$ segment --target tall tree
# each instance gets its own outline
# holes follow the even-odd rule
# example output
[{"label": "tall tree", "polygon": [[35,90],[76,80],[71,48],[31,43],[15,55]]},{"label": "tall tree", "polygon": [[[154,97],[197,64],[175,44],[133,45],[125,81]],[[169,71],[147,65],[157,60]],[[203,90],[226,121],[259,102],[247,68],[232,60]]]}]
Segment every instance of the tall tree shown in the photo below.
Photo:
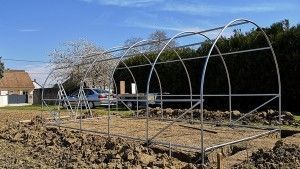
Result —
[{"label": "tall tree", "polygon": [[[157,41],[154,44],[150,45],[150,50],[153,51],[159,51],[166,45],[164,44],[168,42],[164,40],[168,38],[168,37],[166,32],[161,30],[158,30],[154,31],[151,35],[150,33],[149,39],[152,40]],[[172,41],[167,45],[172,48],[176,46],[176,42],[174,41]]]},{"label": "tall tree", "polygon": [[[136,37],[128,39],[124,42],[124,46],[126,47],[130,47],[138,42],[143,40],[143,39],[139,37]],[[146,46],[138,46],[134,47],[129,51],[128,52],[127,54],[138,54],[146,50]],[[137,44],[140,45],[142,44]]]},{"label": "tall tree", "polygon": [[84,40],[79,40],[75,41],[65,42],[60,49],[55,49],[50,55],[52,64],[54,69],[58,69],[54,73],[54,78],[58,79],[62,79],[69,88],[66,90],[71,90],[74,88],[79,86],[80,81],[82,81],[86,73],[88,74],[85,80],[86,85],[90,87],[99,87],[104,88],[108,86],[109,77],[111,74],[111,69],[114,63],[113,61],[97,62],[93,65],[92,69],[87,72],[92,63],[95,59],[99,60],[104,59],[111,58],[112,56],[108,54],[103,54],[104,50],[91,42]]}]

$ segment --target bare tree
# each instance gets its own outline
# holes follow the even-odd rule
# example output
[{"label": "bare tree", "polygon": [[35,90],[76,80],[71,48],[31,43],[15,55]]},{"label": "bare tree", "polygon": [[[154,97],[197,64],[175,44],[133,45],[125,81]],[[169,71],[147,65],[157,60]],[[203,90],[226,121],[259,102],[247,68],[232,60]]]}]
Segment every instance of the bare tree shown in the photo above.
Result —
[{"label": "bare tree", "polygon": [[[166,32],[161,30],[157,30],[155,31],[151,34],[150,34],[149,38],[150,40],[154,40],[156,42],[154,43],[149,47],[151,51],[159,51],[164,47],[167,42],[168,37]],[[176,42],[174,41],[172,41],[167,45],[172,48],[176,46]]]},{"label": "bare tree", "polygon": [[138,42],[144,39],[140,38],[141,37],[134,37],[129,39],[128,39],[124,42],[124,46],[127,47],[129,47]]},{"label": "bare tree", "polygon": [[[146,52],[148,48],[147,45],[143,45],[148,42],[146,40],[145,42],[139,43],[129,51],[128,50],[128,54],[137,54],[141,53]],[[124,46],[126,47],[130,47],[138,42],[142,41],[143,39],[139,37],[134,37],[136,38],[131,38],[125,41]]]},{"label": "bare tree", "polygon": [[85,82],[87,86],[92,87],[100,87],[104,88],[107,87],[109,78],[111,74],[111,69],[114,62],[112,61],[101,62],[99,61],[94,64],[92,68],[87,72],[93,61],[98,57],[98,60],[105,59],[113,57],[108,54],[103,54],[104,50],[92,43],[86,40],[79,40],[75,41],[65,42],[60,49],[55,49],[50,55],[52,64],[54,69],[58,69],[54,73],[54,78],[61,79],[71,87],[79,86],[80,81],[82,81],[86,73]]},{"label": "bare tree", "polygon": [[[132,50],[128,51],[128,54],[138,54],[143,52],[152,51],[159,52],[165,45],[168,41],[168,37],[166,32],[161,30],[157,30],[155,31],[149,35],[149,39],[150,43],[145,41],[146,42],[140,43],[135,47]],[[127,47],[129,47],[138,42],[144,39],[140,38],[141,37],[135,37],[133,38],[128,39],[124,42],[124,46]],[[172,40],[168,45],[168,48],[172,48],[177,46],[176,41]],[[144,45],[147,43],[149,43],[148,45]],[[154,42],[151,42],[152,41]]]}]

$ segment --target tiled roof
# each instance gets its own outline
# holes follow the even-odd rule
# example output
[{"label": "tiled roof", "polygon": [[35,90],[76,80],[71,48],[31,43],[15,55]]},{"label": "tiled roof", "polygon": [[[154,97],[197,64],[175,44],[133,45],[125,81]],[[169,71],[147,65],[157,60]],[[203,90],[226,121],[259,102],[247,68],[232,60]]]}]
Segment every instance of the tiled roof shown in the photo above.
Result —
[{"label": "tiled roof", "polygon": [[0,79],[0,89],[17,89],[15,88],[22,89],[34,89],[34,86],[31,79],[30,78],[28,73],[23,70],[8,70],[4,72],[3,76],[4,77]]}]

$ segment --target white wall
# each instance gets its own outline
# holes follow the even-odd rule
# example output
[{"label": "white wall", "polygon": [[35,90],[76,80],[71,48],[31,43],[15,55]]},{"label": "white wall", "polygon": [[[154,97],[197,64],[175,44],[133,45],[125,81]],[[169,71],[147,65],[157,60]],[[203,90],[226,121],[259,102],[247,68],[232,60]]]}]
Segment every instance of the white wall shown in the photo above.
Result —
[{"label": "white wall", "polygon": [[3,107],[8,105],[8,96],[6,95],[0,95],[0,107]]},{"label": "white wall", "polygon": [[33,90],[31,91],[29,91],[28,94],[28,104],[33,104]]},{"label": "white wall", "polygon": [[16,90],[9,90],[8,93],[8,95],[20,95],[22,91]]},{"label": "white wall", "polygon": [[0,95],[8,95],[8,91],[0,91]]}]

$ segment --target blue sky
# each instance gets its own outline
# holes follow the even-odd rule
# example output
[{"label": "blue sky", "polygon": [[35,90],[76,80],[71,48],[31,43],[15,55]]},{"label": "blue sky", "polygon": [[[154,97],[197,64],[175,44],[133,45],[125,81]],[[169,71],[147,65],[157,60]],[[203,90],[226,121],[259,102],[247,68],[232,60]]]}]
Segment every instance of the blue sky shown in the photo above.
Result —
[{"label": "blue sky", "polygon": [[247,18],[252,20],[262,26],[267,26],[274,22],[284,19],[289,19],[292,24],[300,23],[300,0],[253,0],[249,1],[243,0],[229,1],[213,0],[109,0],[0,0],[0,56],[2,56],[6,67],[16,69],[24,69],[32,73],[32,78],[36,78],[40,80],[44,74],[39,74],[49,69],[46,63],[14,62],[6,59],[35,60],[49,62],[49,53],[55,49],[60,47],[63,42],[81,39],[86,39],[95,43],[105,48],[122,45],[127,38],[138,37],[147,38],[149,34],[158,29],[166,31],[170,37],[179,32],[186,30],[201,30],[223,25],[236,18]]}]

